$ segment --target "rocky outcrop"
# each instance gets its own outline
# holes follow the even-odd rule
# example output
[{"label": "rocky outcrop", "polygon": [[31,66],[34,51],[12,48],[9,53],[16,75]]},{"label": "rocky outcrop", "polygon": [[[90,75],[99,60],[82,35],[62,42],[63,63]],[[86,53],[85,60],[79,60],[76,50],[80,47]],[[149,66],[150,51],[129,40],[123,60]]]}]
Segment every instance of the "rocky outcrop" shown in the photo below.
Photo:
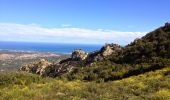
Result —
[{"label": "rocky outcrop", "polygon": [[20,71],[23,71],[31,73],[39,74],[40,76],[44,76],[55,77],[70,71],[72,70],[73,66],[70,65],[65,63],[66,64],[61,64],[57,63],[55,64],[48,61],[44,59],[40,59],[42,60],[35,61],[28,64],[24,64],[20,69]]},{"label": "rocky outcrop", "polygon": [[89,53],[87,53],[84,51],[80,49],[75,50],[71,55],[71,57],[66,59],[61,60],[59,63],[52,63],[44,59],[43,59],[36,61],[32,62],[28,64],[23,65],[20,69],[22,71],[26,71],[26,72],[38,74],[42,76],[47,76],[54,77],[62,75],[73,70],[78,67],[85,67],[92,64],[92,63],[96,61],[100,61],[113,54],[123,49],[118,45],[116,44],[107,44],[98,51],[93,52]]},{"label": "rocky outcrop", "polygon": [[109,56],[118,52],[122,50],[122,47],[120,45],[116,44],[104,44],[106,45],[102,47],[99,51],[93,52],[89,54],[86,60],[89,62],[101,61],[108,57]]},{"label": "rocky outcrop", "polygon": [[32,62],[28,64],[24,64],[20,69],[20,70],[33,73],[40,74],[42,76],[47,76],[47,74],[51,69],[52,63],[51,63],[48,61],[44,59],[40,59],[42,60]]},{"label": "rocky outcrop", "polygon": [[73,52],[71,56],[72,60],[79,60],[77,61],[81,60],[85,60],[87,57],[88,55],[89,54],[84,51],[80,49],[78,49],[74,51]]},{"label": "rocky outcrop", "polygon": [[117,44],[105,44],[105,45],[101,50],[101,55],[104,57],[110,56],[110,55],[119,51],[122,50],[121,46]]},{"label": "rocky outcrop", "polygon": [[122,50],[122,47],[120,45],[116,44],[104,44],[106,45],[102,47],[99,51],[95,51],[93,52],[87,53],[84,51],[80,49],[78,49],[72,52],[72,54],[70,58],[65,59],[60,62],[60,64],[63,63],[73,61],[86,61],[87,63],[91,63],[96,61],[100,61],[115,53],[116,53]]}]

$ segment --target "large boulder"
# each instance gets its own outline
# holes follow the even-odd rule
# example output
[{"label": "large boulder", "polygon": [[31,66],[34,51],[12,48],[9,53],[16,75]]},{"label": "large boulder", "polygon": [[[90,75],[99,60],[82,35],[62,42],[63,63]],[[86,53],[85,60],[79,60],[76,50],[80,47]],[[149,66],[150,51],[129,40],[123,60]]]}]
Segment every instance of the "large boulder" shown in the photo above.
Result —
[{"label": "large boulder", "polygon": [[89,54],[84,51],[80,49],[76,49],[78,50],[73,51],[71,56],[72,60],[76,60],[80,61],[81,60],[85,60],[87,57],[88,55]]},{"label": "large boulder", "polygon": [[105,45],[100,51],[103,57],[106,57],[112,55],[112,54],[117,52],[118,51],[122,50],[121,46],[117,44],[105,44]]}]

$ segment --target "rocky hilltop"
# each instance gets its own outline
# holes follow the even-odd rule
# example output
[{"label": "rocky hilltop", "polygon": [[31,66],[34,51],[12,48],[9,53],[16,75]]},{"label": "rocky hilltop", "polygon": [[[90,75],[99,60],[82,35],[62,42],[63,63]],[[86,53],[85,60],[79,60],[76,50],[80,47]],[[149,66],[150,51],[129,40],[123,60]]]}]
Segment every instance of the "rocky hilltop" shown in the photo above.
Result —
[{"label": "rocky hilltop", "polygon": [[90,62],[101,61],[110,56],[113,55],[117,54],[117,53],[122,51],[122,47],[120,45],[116,44],[104,44],[106,45],[102,47],[99,51],[93,52],[88,55],[86,60],[88,61],[86,62]]},{"label": "rocky hilltop", "polygon": [[73,70],[74,69],[78,67],[86,67],[93,64],[93,62],[104,60],[107,57],[122,50],[122,47],[117,44],[105,44],[99,51],[95,51],[90,53],[86,53],[86,52],[80,49],[73,51],[70,58],[64,59],[57,63],[52,63],[44,59],[43,59],[29,63],[30,64],[24,64],[20,69],[21,71],[25,71],[30,73],[34,73],[38,74],[42,76],[48,76],[55,77],[66,73]]},{"label": "rocky hilltop", "polygon": [[169,66],[170,66],[170,23],[166,23],[164,26],[160,27],[153,31],[147,34],[141,38],[140,39],[136,39],[131,43],[123,47],[117,44],[105,44],[100,50],[88,53],[80,49],[73,51],[70,57],[66,59],[64,59],[57,63],[51,63],[45,60],[36,61],[28,64],[26,64],[20,68],[21,71],[25,71],[27,72],[39,74],[42,76],[51,76],[49,77],[65,76],[69,79],[91,80],[103,80],[105,81],[119,79],[126,77],[159,69]]}]

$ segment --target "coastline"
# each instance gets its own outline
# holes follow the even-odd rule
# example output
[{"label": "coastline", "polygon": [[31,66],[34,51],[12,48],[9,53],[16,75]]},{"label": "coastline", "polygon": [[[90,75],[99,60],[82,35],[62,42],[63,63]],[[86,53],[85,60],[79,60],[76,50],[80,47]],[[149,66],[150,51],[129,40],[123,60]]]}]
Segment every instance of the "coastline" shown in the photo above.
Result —
[{"label": "coastline", "polygon": [[99,49],[103,46],[102,45],[84,44],[74,44],[58,43],[37,43],[21,42],[6,42],[8,41],[4,42],[0,41],[0,51],[4,51],[7,50],[5,51],[20,52],[45,52],[50,53],[65,54],[70,54],[76,49],[81,49],[87,52],[91,52]]},{"label": "coastline", "polygon": [[33,59],[40,58],[44,58],[55,57],[53,58],[58,57],[59,57],[66,54],[57,53],[43,52],[38,52],[30,51],[26,51],[12,50],[0,50],[0,60],[20,60]]},{"label": "coastline", "polygon": [[0,49],[0,53],[8,52],[9,54],[9,52],[14,53],[50,53],[62,55],[69,54],[71,54],[71,51],[70,53],[68,52],[69,53],[63,52],[64,53],[58,52],[44,52],[40,51],[26,50],[16,50],[4,49]]},{"label": "coastline", "polygon": [[18,69],[22,64],[31,62],[35,60],[44,59],[50,60],[53,61],[57,61],[61,59],[63,59],[69,57],[69,54],[58,53],[46,52],[36,52],[32,51],[16,50],[2,50],[1,48],[0,53],[0,72],[9,71],[14,71],[18,70]]},{"label": "coastline", "polygon": [[31,62],[36,60],[43,59],[45,59],[54,62],[61,61],[59,60],[64,59],[70,57],[70,56],[75,49],[81,49],[87,52],[92,52],[97,50],[101,48],[102,47],[101,45],[97,45],[79,44],[73,44],[47,43],[34,43],[16,42],[1,42],[0,40],[0,72],[5,71],[11,71],[18,70],[22,64]]}]

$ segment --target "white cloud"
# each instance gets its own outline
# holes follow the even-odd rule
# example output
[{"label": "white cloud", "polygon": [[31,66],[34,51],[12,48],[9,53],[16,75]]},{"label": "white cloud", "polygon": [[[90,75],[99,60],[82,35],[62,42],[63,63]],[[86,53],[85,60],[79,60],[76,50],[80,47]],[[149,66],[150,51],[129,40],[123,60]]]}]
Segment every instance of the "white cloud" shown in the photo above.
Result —
[{"label": "white cloud", "polygon": [[71,25],[69,24],[63,24],[60,26],[65,27],[71,27]]},{"label": "white cloud", "polygon": [[90,29],[76,28],[71,27],[53,28],[47,28],[41,27],[37,25],[33,24],[26,25],[18,24],[4,23],[0,23],[0,40],[3,41],[21,41],[40,42],[53,42],[72,43],[90,43],[95,44],[114,43],[118,43],[122,45],[128,44],[136,38],[138,38],[145,35],[147,33],[145,32],[123,32],[110,30],[98,29],[94,30]]}]

